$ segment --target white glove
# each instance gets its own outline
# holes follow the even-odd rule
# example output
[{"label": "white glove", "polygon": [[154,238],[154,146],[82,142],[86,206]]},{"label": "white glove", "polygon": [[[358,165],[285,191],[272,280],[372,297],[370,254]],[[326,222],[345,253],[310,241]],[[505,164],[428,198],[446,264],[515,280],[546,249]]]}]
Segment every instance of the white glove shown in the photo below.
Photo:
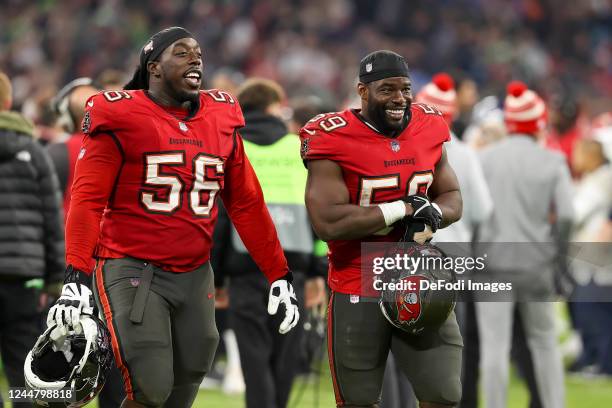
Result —
[{"label": "white glove", "polygon": [[67,334],[69,326],[78,331],[82,330],[80,323],[81,314],[93,314],[94,310],[93,297],[92,291],[86,286],[79,283],[74,282],[64,284],[60,297],[49,311],[47,318],[47,326],[49,327],[55,324],[57,327],[54,334],[54,337]]},{"label": "white glove", "polygon": [[297,299],[293,287],[290,282],[284,279],[281,279],[274,282],[271,286],[269,294],[268,311],[269,315],[275,315],[278,310],[279,304],[282,303],[285,305],[285,317],[279,327],[279,333],[284,334],[290,331],[294,327],[296,326],[299,320],[299,313],[297,303]]}]

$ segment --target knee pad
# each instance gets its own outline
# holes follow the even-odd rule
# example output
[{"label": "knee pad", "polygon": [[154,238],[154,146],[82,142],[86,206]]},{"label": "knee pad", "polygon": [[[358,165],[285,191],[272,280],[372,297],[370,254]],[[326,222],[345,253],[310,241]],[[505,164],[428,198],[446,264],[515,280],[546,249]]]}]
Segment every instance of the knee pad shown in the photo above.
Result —
[{"label": "knee pad", "polygon": [[192,384],[185,384],[174,387],[167,401],[164,405],[164,408],[187,408],[192,406],[197,396],[199,388],[200,382]]},{"label": "knee pad", "polygon": [[215,331],[216,332],[211,333],[202,339],[201,348],[201,352],[203,355],[205,363],[204,372],[206,373],[210,372],[214,358],[218,345],[220,338],[219,333]]},{"label": "knee pad", "polygon": [[449,408],[456,407],[460,402],[462,394],[462,387],[459,375],[455,376],[452,376],[442,379],[433,386],[419,392],[415,391],[418,400],[421,408]]},{"label": "knee pad", "polygon": [[163,407],[171,393],[173,385],[173,378],[163,378],[163,375],[155,376],[157,375],[152,375],[144,379],[134,391],[134,401],[144,405],[147,407]]}]

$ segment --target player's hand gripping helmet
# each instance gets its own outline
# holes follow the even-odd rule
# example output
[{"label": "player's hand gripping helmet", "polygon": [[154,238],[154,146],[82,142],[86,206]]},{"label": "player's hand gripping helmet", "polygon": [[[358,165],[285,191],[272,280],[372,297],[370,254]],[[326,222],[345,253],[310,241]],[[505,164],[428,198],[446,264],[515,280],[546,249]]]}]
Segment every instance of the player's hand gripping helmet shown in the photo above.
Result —
[{"label": "player's hand gripping helmet", "polygon": [[51,390],[70,389],[72,398],[63,402],[49,402],[41,400],[35,400],[37,406],[52,407],[64,407],[75,408],[84,406],[95,398],[102,388],[111,365],[113,356],[110,339],[110,335],[106,327],[97,317],[89,315],[81,315],[80,326],[77,330],[69,331],[67,336],[63,336],[55,339],[53,330],[56,326],[52,325],[39,337],[32,350],[28,353],[24,366],[26,388],[30,390]]},{"label": "player's hand gripping helmet", "polygon": [[444,254],[436,247],[430,244],[420,244],[412,242],[403,242],[398,244],[399,254],[404,254],[413,259],[422,259],[420,266],[415,269],[408,269],[388,271],[383,282],[395,284],[395,288],[390,285],[384,287],[379,302],[382,313],[392,325],[411,334],[416,335],[425,331],[436,330],[445,322],[455,305],[456,295],[454,290],[439,289],[433,290],[420,282],[423,281],[436,282],[440,280],[451,283],[455,281],[454,271],[443,268]]}]

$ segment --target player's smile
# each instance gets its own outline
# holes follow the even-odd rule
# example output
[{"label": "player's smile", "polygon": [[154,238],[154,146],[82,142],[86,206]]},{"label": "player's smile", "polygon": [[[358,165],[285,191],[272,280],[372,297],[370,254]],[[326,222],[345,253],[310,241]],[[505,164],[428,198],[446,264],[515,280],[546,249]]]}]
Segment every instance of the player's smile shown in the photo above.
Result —
[{"label": "player's smile", "polygon": [[388,120],[388,121],[393,122],[401,122],[404,116],[407,106],[401,106],[397,107],[393,106],[394,107],[388,107],[385,109],[385,113]]},{"label": "player's smile", "polygon": [[186,71],[186,73],[182,76],[184,77],[188,87],[194,89],[200,89],[202,80],[202,72],[200,68],[193,68]]}]

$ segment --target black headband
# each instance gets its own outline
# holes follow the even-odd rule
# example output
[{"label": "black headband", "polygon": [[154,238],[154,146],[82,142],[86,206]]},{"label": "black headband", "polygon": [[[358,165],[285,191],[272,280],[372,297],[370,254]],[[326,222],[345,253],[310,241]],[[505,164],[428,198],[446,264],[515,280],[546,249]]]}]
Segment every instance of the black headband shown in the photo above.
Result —
[{"label": "black headband", "polygon": [[386,50],[381,50],[370,53],[360,61],[359,78],[360,82],[364,83],[368,83],[386,78],[395,77],[409,77],[409,68],[404,58],[398,54],[394,52]]},{"label": "black headband", "polygon": [[181,27],[169,27],[153,35],[142,48],[140,54],[140,62],[132,78],[124,87],[125,90],[144,89],[148,89],[149,74],[147,68],[149,61],[157,61],[166,48],[176,41],[183,38],[194,38],[190,32]]}]

